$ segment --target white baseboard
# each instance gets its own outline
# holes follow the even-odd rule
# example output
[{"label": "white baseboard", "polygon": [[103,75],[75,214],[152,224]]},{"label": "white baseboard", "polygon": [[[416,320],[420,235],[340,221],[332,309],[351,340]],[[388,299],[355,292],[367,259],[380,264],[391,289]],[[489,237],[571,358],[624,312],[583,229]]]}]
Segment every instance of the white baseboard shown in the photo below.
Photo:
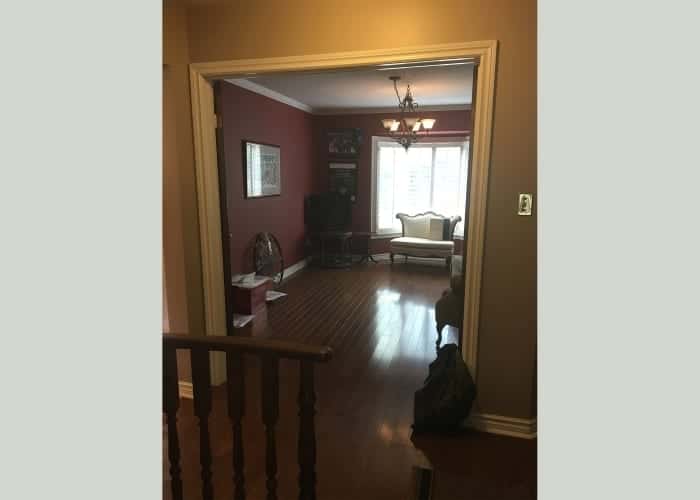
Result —
[{"label": "white baseboard", "polygon": [[180,381],[178,382],[179,388],[179,394],[180,398],[193,399],[193,387],[191,382]]},{"label": "white baseboard", "polygon": [[305,258],[294,264],[284,269],[284,279],[285,281],[292,276],[304,268],[310,263],[311,259],[309,258]]},{"label": "white baseboard", "polygon": [[471,415],[468,422],[469,427],[481,431],[489,433],[529,439],[533,439],[537,437],[537,418],[529,419],[517,418],[491,414],[482,414],[476,413]]}]

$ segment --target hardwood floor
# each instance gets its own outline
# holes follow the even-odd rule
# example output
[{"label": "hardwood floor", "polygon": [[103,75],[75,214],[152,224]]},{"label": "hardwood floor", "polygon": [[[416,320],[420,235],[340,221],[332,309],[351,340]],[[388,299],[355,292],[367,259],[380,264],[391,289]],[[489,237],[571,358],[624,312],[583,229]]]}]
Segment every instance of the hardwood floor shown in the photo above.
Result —
[{"label": "hardwood floor", "polygon": [[[334,350],[334,359],[316,369],[317,413],[316,417],[318,498],[322,500],[369,499],[415,499],[417,467],[434,470],[433,499],[462,498],[478,499],[503,498],[535,498],[536,442],[469,432],[458,436],[411,439],[413,392],[420,388],[435,354],[434,304],[448,284],[448,273],[445,267],[398,262],[391,267],[388,262],[361,264],[348,269],[304,269],[281,288],[290,295],[269,306],[268,312],[238,332],[242,335],[286,339],[316,345],[330,345]],[[292,362],[280,363],[280,416],[278,428],[279,498],[297,497],[297,417],[298,365]],[[247,364],[246,415],[244,422],[246,483],[248,499],[264,498],[264,438],[260,412],[260,369],[252,357]],[[232,498],[231,432],[226,410],[224,388],[216,388],[211,423],[215,498]],[[190,401],[184,400],[179,416],[185,498],[200,498],[197,424]],[[456,330],[446,327],[442,342],[457,342]],[[164,498],[170,498],[166,457],[164,464]]]}]

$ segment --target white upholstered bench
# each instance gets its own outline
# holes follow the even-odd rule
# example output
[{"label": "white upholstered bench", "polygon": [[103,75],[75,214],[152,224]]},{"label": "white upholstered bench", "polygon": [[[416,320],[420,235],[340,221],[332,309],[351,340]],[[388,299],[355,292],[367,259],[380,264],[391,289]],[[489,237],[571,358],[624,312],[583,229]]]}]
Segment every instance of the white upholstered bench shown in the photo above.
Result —
[{"label": "white upholstered bench", "polygon": [[393,264],[394,255],[400,255],[427,258],[444,258],[449,266],[451,258],[454,252],[453,234],[457,223],[462,220],[460,216],[447,217],[433,212],[426,212],[421,214],[411,215],[400,213],[395,216],[402,222],[402,236],[390,240],[390,257]]}]

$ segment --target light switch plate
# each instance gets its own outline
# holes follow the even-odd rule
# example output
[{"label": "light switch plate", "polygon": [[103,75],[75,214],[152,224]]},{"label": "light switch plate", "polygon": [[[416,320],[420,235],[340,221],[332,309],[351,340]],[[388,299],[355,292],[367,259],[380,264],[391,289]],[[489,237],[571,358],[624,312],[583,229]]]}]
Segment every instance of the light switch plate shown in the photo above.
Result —
[{"label": "light switch plate", "polygon": [[525,216],[532,216],[532,194],[526,193],[520,193],[518,201],[518,215]]}]

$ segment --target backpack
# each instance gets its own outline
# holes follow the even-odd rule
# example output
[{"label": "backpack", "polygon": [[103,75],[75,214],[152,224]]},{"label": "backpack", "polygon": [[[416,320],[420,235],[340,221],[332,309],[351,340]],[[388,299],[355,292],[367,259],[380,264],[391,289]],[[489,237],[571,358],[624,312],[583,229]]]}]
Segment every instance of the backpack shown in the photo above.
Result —
[{"label": "backpack", "polygon": [[429,373],[422,388],[415,392],[414,405],[414,432],[452,432],[460,429],[463,421],[467,418],[476,395],[476,387],[473,380],[456,344],[446,344],[438,350],[437,358],[429,366]]}]

